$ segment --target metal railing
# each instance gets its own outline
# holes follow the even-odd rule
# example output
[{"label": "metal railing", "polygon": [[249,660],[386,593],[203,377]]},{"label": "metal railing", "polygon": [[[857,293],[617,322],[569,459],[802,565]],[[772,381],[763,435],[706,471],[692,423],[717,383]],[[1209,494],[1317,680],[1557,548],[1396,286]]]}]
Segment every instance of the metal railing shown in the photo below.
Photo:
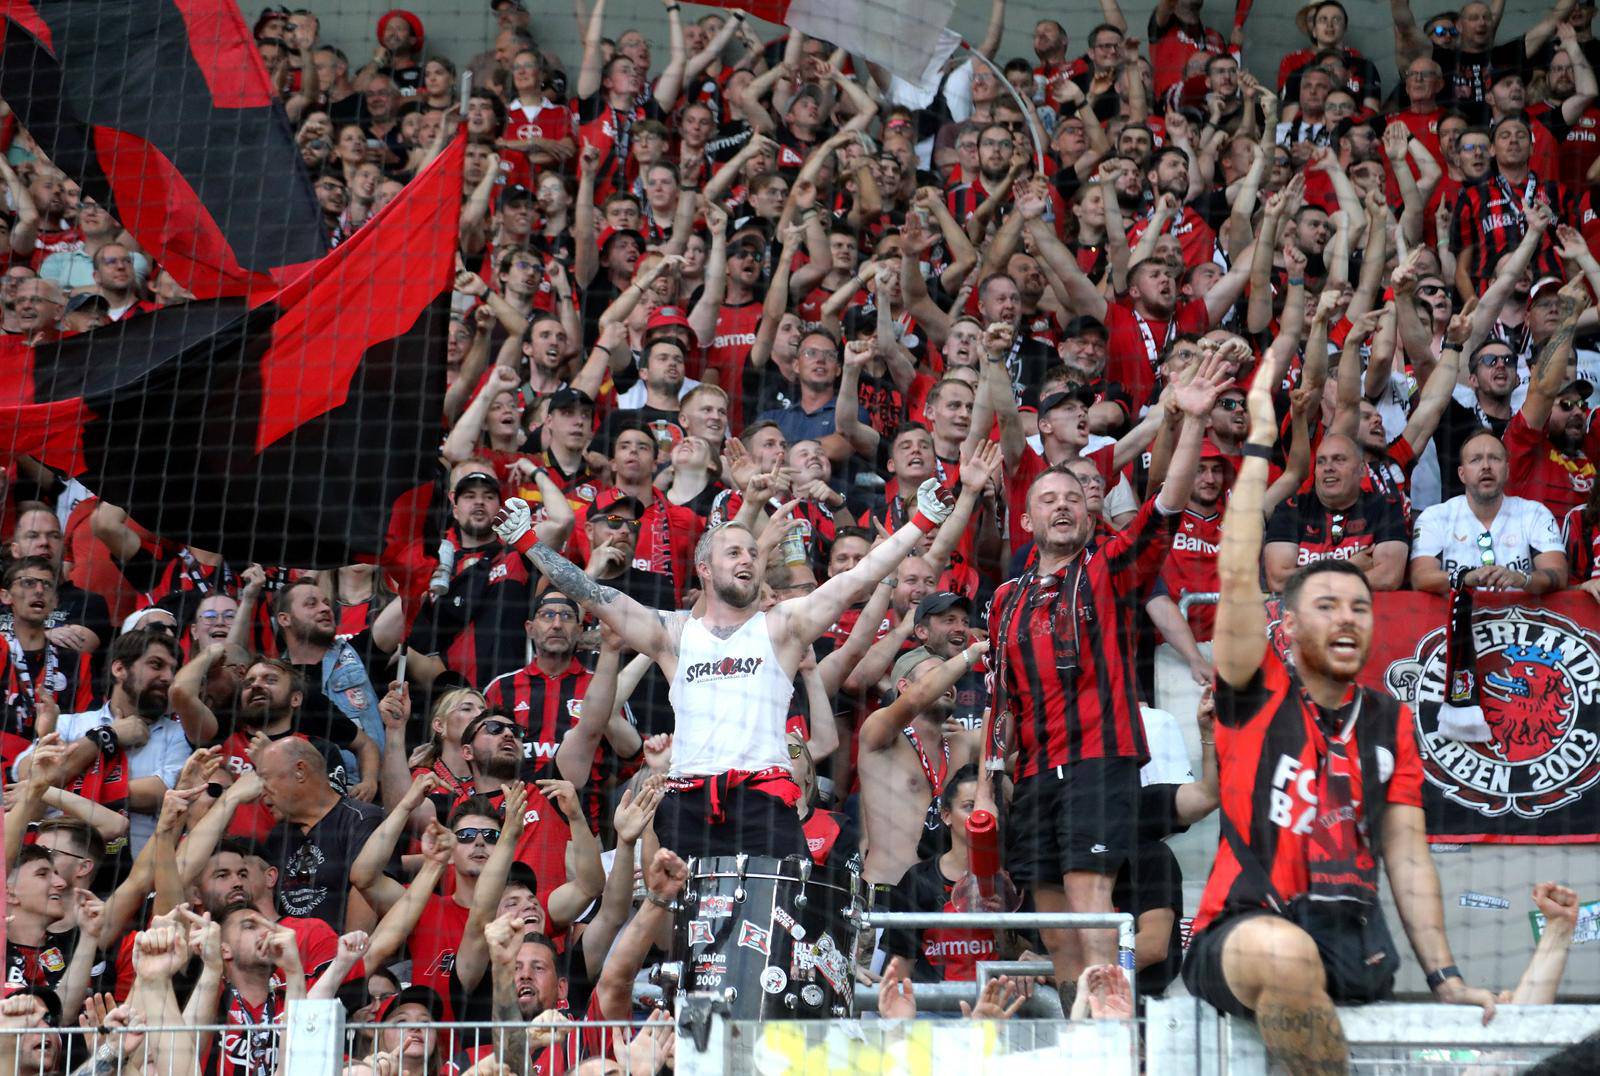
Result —
[{"label": "metal railing", "polygon": [[1220,602],[1220,592],[1194,592],[1183,595],[1177,603],[1180,614],[1186,617],[1190,608],[1196,605],[1214,605]]},{"label": "metal railing", "polygon": [[[256,1056],[284,1073],[291,1070],[281,1064],[287,1026],[283,1023],[260,1025],[165,1025],[110,1029],[44,1026],[42,1020],[30,1026],[0,1026],[0,1072],[71,1076],[133,1076],[202,1076],[209,1068],[208,1061],[223,1049],[237,1058]],[[249,1071],[265,1073],[273,1070],[253,1065]]]}]

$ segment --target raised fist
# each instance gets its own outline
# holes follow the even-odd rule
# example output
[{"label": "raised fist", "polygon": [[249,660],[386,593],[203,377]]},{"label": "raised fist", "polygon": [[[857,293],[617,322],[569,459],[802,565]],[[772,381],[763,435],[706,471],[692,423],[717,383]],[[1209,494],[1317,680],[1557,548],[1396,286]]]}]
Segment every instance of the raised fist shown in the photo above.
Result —
[{"label": "raised fist", "polygon": [[532,514],[529,506],[523,498],[513,497],[505,500],[500,511],[496,515],[493,526],[498,537],[507,544],[524,551],[523,546],[532,544]]}]

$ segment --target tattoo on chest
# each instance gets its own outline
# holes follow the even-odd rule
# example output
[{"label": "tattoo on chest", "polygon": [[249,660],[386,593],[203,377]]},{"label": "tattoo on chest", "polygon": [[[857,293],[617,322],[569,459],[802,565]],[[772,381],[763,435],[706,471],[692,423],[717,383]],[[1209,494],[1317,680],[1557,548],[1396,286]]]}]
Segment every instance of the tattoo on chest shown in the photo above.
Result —
[{"label": "tattoo on chest", "polygon": [[744,625],[722,626],[716,626],[706,625],[706,629],[717,638],[724,640],[729,638],[736,633]]}]

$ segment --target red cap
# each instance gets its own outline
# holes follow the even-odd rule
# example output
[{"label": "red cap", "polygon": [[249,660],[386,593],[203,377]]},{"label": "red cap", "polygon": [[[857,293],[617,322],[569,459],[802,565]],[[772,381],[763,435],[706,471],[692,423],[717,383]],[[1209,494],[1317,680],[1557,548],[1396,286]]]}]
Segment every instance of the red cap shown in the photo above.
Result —
[{"label": "red cap", "polygon": [[410,11],[403,9],[391,9],[379,17],[376,28],[376,35],[381,45],[383,27],[391,18],[398,16],[406,21],[411,28],[415,42],[416,47],[420,52],[425,39],[423,25],[419,17]]},{"label": "red cap", "polygon": [[689,330],[691,326],[686,314],[679,306],[664,305],[657,308],[649,317],[646,327],[646,334],[661,328],[674,327]]}]

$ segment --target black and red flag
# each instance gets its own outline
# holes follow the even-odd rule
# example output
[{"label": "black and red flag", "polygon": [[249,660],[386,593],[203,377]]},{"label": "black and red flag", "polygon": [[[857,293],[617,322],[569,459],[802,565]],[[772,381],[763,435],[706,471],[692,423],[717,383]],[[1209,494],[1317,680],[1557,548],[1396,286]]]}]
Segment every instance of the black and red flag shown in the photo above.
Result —
[{"label": "black and red flag", "polygon": [[226,0],[0,0],[0,94],[47,157],[122,223],[149,255],[197,298],[269,291],[326,251],[318,207],[284,112],[236,3]]},{"label": "black and red flag", "polygon": [[29,455],[79,480],[155,534],[244,561],[327,568],[381,555],[394,501],[433,478],[445,391],[445,351],[458,229],[464,137],[460,135],[389,204],[338,248],[263,303],[240,297],[215,298],[169,307],[30,349],[14,344],[0,352],[0,455]]}]

